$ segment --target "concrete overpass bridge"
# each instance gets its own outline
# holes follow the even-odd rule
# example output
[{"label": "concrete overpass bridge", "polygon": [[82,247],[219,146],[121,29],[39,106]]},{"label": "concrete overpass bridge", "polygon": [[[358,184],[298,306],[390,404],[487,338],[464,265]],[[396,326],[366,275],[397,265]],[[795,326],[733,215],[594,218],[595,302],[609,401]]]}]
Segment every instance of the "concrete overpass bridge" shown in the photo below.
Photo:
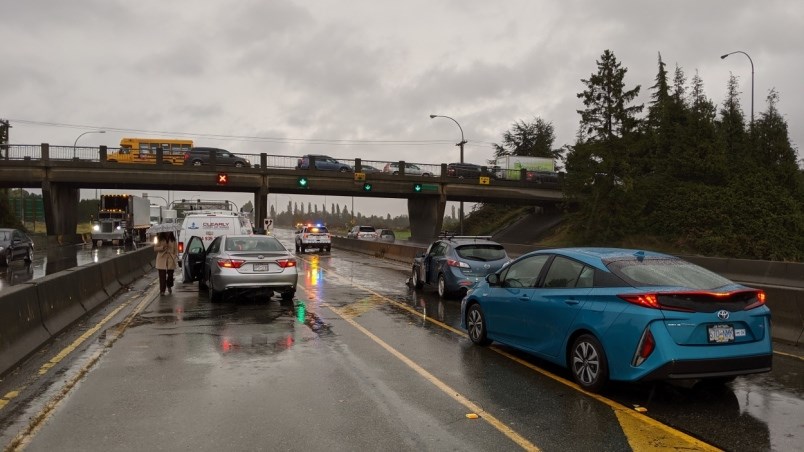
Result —
[{"label": "concrete overpass bridge", "polygon": [[[446,164],[432,165],[434,177],[390,174],[381,172],[365,173],[361,171],[364,162],[359,158],[349,161],[355,172],[345,172],[295,169],[298,157],[261,154],[238,154],[252,163],[246,167],[221,166],[215,162],[213,153],[210,165],[197,166],[164,164],[161,150],[157,151],[156,164],[111,163],[107,158],[109,149],[104,146],[95,148],[41,145],[4,145],[0,165],[0,188],[36,188],[42,190],[48,236],[68,236],[76,233],[79,189],[167,190],[253,193],[256,225],[261,225],[267,216],[267,196],[271,193],[390,198],[407,198],[412,240],[427,242],[441,230],[446,201],[485,202],[541,206],[550,208],[564,199],[559,185],[548,186],[528,181],[485,179],[462,179],[446,176]],[[220,174],[225,174],[227,183],[221,183]],[[300,183],[300,177],[307,179],[304,187]],[[366,182],[372,186],[367,191]]]}]

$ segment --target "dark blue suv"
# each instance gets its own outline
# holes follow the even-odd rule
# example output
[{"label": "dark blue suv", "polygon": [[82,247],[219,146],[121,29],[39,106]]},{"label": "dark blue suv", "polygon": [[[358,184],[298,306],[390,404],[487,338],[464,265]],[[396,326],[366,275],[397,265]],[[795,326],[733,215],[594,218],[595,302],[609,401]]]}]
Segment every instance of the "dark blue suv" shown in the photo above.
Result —
[{"label": "dark blue suv", "polygon": [[327,155],[320,155],[308,154],[298,159],[297,165],[297,169],[310,169],[310,163],[311,157],[314,162],[314,169],[319,170],[324,170],[346,172],[350,172],[354,170],[349,164],[343,163]]},{"label": "dark blue suv", "polygon": [[488,274],[495,272],[511,261],[502,245],[490,239],[490,236],[458,236],[442,234],[437,241],[433,242],[428,248],[426,252],[415,257],[413,261],[411,283],[417,290],[427,285],[435,286],[440,297],[444,298],[453,295],[462,296],[479,281],[483,280]]}]

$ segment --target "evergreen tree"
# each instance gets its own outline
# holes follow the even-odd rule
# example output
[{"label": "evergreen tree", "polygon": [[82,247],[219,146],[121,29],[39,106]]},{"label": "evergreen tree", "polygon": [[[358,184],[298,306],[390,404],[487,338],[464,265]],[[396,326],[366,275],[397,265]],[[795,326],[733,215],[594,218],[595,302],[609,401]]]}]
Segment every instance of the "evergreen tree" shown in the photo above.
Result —
[{"label": "evergreen tree", "polygon": [[553,144],[555,140],[554,128],[552,124],[537,117],[533,122],[529,123],[522,121],[517,121],[512,125],[510,129],[503,134],[502,144],[494,144],[494,159],[509,155],[541,157],[546,157],[555,159],[559,157],[559,151],[553,149]]},{"label": "evergreen tree", "polygon": [[624,80],[627,69],[621,66],[612,52],[606,49],[597,64],[598,71],[587,79],[582,81],[586,89],[578,95],[586,108],[578,111],[581,117],[577,143],[568,150],[566,157],[567,174],[564,185],[565,195],[570,202],[578,202],[579,209],[568,218],[578,239],[585,242],[607,243],[625,234],[629,227],[633,227],[629,208],[633,208],[634,194],[631,190],[634,178],[643,176],[640,166],[632,170],[630,163],[635,155],[639,137],[639,121],[636,115],[643,110],[643,105],[630,105],[639,93],[639,85],[631,89],[626,89]]}]

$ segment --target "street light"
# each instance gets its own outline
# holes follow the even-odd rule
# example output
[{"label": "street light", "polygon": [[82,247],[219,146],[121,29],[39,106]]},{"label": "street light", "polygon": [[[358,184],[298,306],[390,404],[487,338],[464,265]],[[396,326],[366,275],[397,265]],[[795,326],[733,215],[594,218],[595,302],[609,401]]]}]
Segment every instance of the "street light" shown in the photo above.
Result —
[{"label": "street light", "polygon": [[[452,120],[458,126],[461,133],[461,141],[455,145],[460,147],[460,163],[464,163],[464,146],[467,142],[464,138],[464,134],[462,128],[458,122],[454,118],[447,116],[441,115],[429,114],[430,118],[432,119],[440,117]],[[464,211],[464,202],[461,200],[459,210],[459,222],[460,234],[463,235]]]},{"label": "street light", "polygon": [[754,65],[752,60],[750,56],[746,52],[742,51],[734,51],[721,56],[721,59],[725,59],[727,57],[732,54],[739,53],[743,54],[749,59],[751,66],[751,123],[753,126],[754,118]]},{"label": "street light", "polygon": [[83,136],[87,134],[94,133],[100,133],[102,134],[107,132],[104,130],[100,130],[98,131],[88,131],[81,134],[75,139],[73,149],[74,147],[73,157],[75,160],[76,156],[76,148],[78,140]]}]

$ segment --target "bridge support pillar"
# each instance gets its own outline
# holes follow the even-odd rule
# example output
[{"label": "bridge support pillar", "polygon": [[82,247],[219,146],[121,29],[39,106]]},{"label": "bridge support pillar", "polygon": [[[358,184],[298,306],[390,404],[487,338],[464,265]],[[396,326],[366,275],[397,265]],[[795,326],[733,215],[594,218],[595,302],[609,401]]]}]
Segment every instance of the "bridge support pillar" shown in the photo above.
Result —
[{"label": "bridge support pillar", "polygon": [[446,205],[446,197],[442,195],[437,197],[425,197],[408,199],[408,209],[411,231],[411,240],[415,242],[424,243],[428,243],[438,236],[441,230],[443,223],[444,213]]},{"label": "bridge support pillar", "polygon": [[60,244],[71,243],[75,243],[78,241],[76,233],[77,229],[77,221],[80,189],[44,181],[42,185],[43,204],[47,234],[50,237],[55,237],[56,242]]},{"label": "bridge support pillar", "polygon": [[264,229],[264,221],[268,216],[267,208],[269,204],[267,200],[269,192],[267,186],[262,186],[254,195],[254,220],[255,222],[254,227],[261,230]]}]

